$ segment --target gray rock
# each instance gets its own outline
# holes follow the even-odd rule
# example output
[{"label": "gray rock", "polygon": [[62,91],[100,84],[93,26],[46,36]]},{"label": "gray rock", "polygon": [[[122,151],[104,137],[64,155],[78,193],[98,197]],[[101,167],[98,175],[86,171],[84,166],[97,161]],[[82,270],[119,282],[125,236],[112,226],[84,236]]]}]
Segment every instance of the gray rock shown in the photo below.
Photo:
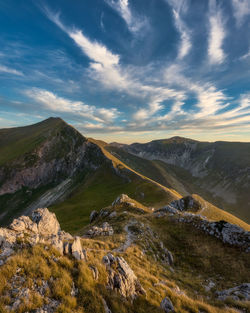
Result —
[{"label": "gray rock", "polygon": [[97,268],[98,267],[93,266],[89,266],[89,267],[92,272],[94,280],[98,280],[99,276],[99,272]]},{"label": "gray rock", "polygon": [[122,296],[126,298],[130,298],[134,299],[139,293],[145,295],[145,291],[142,287],[139,281],[133,271],[125,260],[121,257],[115,257],[110,253],[103,258],[103,262],[106,264],[106,268],[109,276],[108,279],[108,287],[112,290],[118,291]]},{"label": "gray rock", "polygon": [[122,195],[118,196],[112,204],[112,206],[123,204],[129,205],[130,206],[135,207],[135,204],[134,204],[132,199],[127,196],[129,195],[124,194],[120,194]]},{"label": "gray rock", "polygon": [[95,210],[93,210],[90,215],[90,223],[92,223],[98,216],[99,215],[97,211]]},{"label": "gray rock", "polygon": [[162,301],[160,307],[161,305],[161,307],[166,313],[175,312],[174,309],[174,307],[171,301],[168,297],[165,297]]},{"label": "gray rock", "polygon": [[114,234],[114,232],[112,226],[108,225],[110,224],[106,222],[105,221],[101,227],[95,226],[88,230],[87,235],[91,237],[100,236],[110,236]]},{"label": "gray rock", "polygon": [[38,231],[41,235],[50,235],[54,234],[57,235],[60,230],[60,226],[55,214],[50,212],[47,208],[43,208],[45,209],[38,209],[33,212],[31,217],[33,222],[37,223]]},{"label": "gray rock", "polygon": [[74,240],[71,247],[72,255],[78,260],[86,260],[87,258],[86,251],[82,249],[80,238],[80,237],[76,236]]},{"label": "gray rock", "polygon": [[238,286],[225,290],[216,292],[216,296],[217,296],[219,300],[225,301],[228,298],[232,298],[237,301],[249,301],[250,299],[250,283],[245,283]]}]

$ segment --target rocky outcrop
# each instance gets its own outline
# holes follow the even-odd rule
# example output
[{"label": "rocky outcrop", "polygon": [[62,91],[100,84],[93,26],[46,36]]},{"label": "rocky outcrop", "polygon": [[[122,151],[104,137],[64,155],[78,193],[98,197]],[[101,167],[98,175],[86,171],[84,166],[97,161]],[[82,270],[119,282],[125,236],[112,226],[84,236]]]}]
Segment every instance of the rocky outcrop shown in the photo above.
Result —
[{"label": "rocky outcrop", "polygon": [[230,298],[236,301],[249,301],[250,299],[250,283],[245,283],[238,286],[225,290],[216,292],[216,296],[217,296],[219,300],[225,301],[228,298]]},{"label": "rocky outcrop", "polygon": [[173,312],[171,313],[175,312],[174,309],[174,307],[171,301],[168,297],[165,297],[162,301],[160,307],[161,305],[161,307],[164,311],[165,313],[169,313]]},{"label": "rocky outcrop", "polygon": [[109,223],[105,222],[100,227],[96,226],[94,226],[87,231],[86,235],[90,237],[103,236],[110,236],[114,234],[114,230],[113,230],[112,226],[109,225]]},{"label": "rocky outcrop", "polygon": [[180,199],[172,201],[169,205],[166,206],[161,208],[154,212],[156,212],[165,211],[170,213],[174,213],[175,214],[177,210],[182,212],[183,211],[191,210],[196,212],[203,208],[200,202],[192,197],[193,196],[187,196]]},{"label": "rocky outcrop", "polygon": [[129,195],[123,194],[122,194],[116,198],[112,204],[112,206],[124,204],[130,206],[135,207],[135,205],[132,199],[127,196]]},{"label": "rocky outcrop", "polygon": [[87,255],[86,250],[82,248],[80,237],[73,238],[70,234],[61,230],[59,223],[54,213],[52,213],[46,208],[42,209],[38,209],[33,212],[31,218],[27,216],[22,216],[19,218],[14,220],[8,228],[0,228],[0,246],[1,250],[0,259],[0,265],[4,264],[5,260],[14,253],[15,248],[27,245],[34,245],[38,243],[48,244],[52,246],[62,254],[67,254],[71,255],[78,260],[87,260]]},{"label": "rocky outcrop", "polygon": [[243,248],[246,252],[250,252],[250,248],[249,244],[250,240],[250,232],[246,231],[242,228],[238,226],[222,220],[220,221],[209,221],[206,217],[188,212],[182,212],[175,208],[170,205],[158,210],[153,213],[158,218],[162,217],[166,215],[173,216],[176,221],[184,223],[188,223],[192,225],[192,226],[201,230],[208,234],[208,235],[216,237],[224,243],[235,246]]},{"label": "rocky outcrop", "polygon": [[134,299],[137,295],[141,294],[145,294],[145,290],[144,290],[135,274],[126,261],[121,257],[115,257],[110,253],[103,257],[103,262],[106,266],[106,269],[108,273],[108,283],[107,287],[112,290],[119,292],[122,296],[126,298],[130,298]]}]

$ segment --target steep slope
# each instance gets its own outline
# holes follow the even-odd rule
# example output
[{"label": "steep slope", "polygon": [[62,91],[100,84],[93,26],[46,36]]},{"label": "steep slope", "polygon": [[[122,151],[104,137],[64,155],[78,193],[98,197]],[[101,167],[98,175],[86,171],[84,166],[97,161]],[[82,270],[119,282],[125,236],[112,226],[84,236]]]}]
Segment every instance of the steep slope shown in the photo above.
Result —
[{"label": "steep slope", "polygon": [[54,202],[60,195],[64,195],[79,176],[83,177],[89,172],[94,170],[107,162],[109,162],[98,147],[89,141],[73,128],[62,120],[58,118],[51,118],[34,125],[17,128],[0,130],[0,197],[1,219],[2,223],[8,222],[12,216],[22,213],[24,209],[31,205],[30,209],[32,209],[32,202],[36,200],[50,190],[50,197],[44,198],[37,202],[37,205],[44,202],[48,205]]},{"label": "steep slope", "polygon": [[[249,194],[250,182],[250,143],[230,142],[216,142],[212,143],[206,142],[201,142],[189,139],[178,137],[174,137],[166,140],[158,140],[143,144],[136,143],[131,145],[123,145],[122,148],[131,154],[150,160],[158,160],[170,165],[166,170],[173,173],[190,193],[198,193],[209,201],[249,222],[250,220],[250,198]],[[115,144],[112,148],[118,146]],[[189,177],[186,176],[188,171]],[[181,169],[185,170],[182,173]]]},{"label": "steep slope", "polygon": [[0,184],[0,221],[2,225],[7,224],[12,218],[22,214],[28,214],[38,207],[51,206],[56,210],[62,224],[67,230],[76,231],[87,223],[89,211],[94,208],[98,208],[109,203],[117,195],[125,191],[134,197],[148,205],[154,205],[158,207],[180,197],[181,195],[138,173],[113,158],[103,147],[101,143],[86,139],[79,132],[59,118],[52,118],[31,126],[0,130],[1,149]]},{"label": "steep slope", "polygon": [[[175,210],[172,203],[169,207],[154,211],[125,195],[120,195],[111,205],[91,214],[91,223],[81,230],[81,237],[73,237],[61,230],[55,216],[46,209],[36,210],[30,217],[22,217],[15,221],[6,229],[0,228],[0,282],[0,312],[38,312],[133,313],[167,313],[171,312],[186,313],[238,313],[249,312],[250,287],[247,283],[249,279],[249,253],[245,252],[249,241],[250,233],[227,223],[212,223],[187,211]],[[213,234],[208,228],[215,229]]]}]

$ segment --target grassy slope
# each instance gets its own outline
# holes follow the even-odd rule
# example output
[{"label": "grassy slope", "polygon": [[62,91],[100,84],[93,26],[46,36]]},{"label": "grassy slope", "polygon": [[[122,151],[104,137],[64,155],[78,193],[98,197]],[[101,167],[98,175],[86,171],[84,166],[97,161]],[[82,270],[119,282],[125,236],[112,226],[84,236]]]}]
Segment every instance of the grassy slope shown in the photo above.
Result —
[{"label": "grassy slope", "polygon": [[27,153],[31,152],[44,141],[51,132],[55,131],[65,124],[60,118],[49,118],[49,119],[33,125],[22,127],[6,129],[0,129],[0,166],[10,162],[15,159]]},{"label": "grassy slope", "polygon": [[[108,208],[108,210],[117,212],[116,217],[108,220],[114,228],[115,232],[113,236],[99,237],[92,239],[82,238],[82,245],[88,252],[87,262],[77,261],[67,256],[59,256],[58,252],[52,249],[46,249],[41,245],[30,248],[23,248],[3,266],[0,275],[0,311],[5,313],[3,306],[8,303],[8,297],[4,296],[10,287],[7,283],[19,268],[18,275],[25,277],[21,287],[29,287],[34,283],[41,284],[41,280],[48,280],[48,286],[46,296],[59,300],[61,304],[56,312],[77,312],[88,313],[97,312],[104,313],[102,301],[102,296],[113,313],[163,313],[159,306],[162,299],[167,296],[171,299],[177,313],[236,313],[235,307],[248,312],[250,302],[240,302],[230,301],[225,304],[217,300],[215,296],[215,291],[225,289],[246,282],[249,275],[248,267],[249,263],[248,254],[243,252],[239,249],[225,245],[216,238],[206,235],[201,230],[193,229],[191,225],[177,222],[170,215],[160,219],[148,213],[146,207],[144,214],[124,205]],[[124,252],[112,252],[113,254],[124,257],[139,279],[147,294],[146,296],[140,296],[134,301],[127,301],[114,291],[110,291],[105,287],[107,283],[107,274],[101,258],[109,252],[117,248],[125,241],[126,235],[123,227],[132,219],[138,222],[131,231],[137,235],[133,244]],[[174,257],[173,270],[166,263],[162,263],[158,256],[160,240],[171,251]],[[27,302],[25,298],[21,300],[23,304],[22,308],[19,312],[24,312],[41,307],[45,300],[33,291],[32,295],[32,302]],[[99,275],[97,282],[93,277],[90,266],[98,267]],[[79,292],[76,298],[70,295],[73,281]],[[215,282],[215,287],[208,291],[204,288],[210,281]],[[150,227],[153,232],[147,233],[141,230]],[[103,223],[107,218],[96,220],[98,225]],[[184,293],[178,292],[178,285]]]},{"label": "grassy slope", "polygon": [[63,229],[72,233],[79,232],[83,227],[89,223],[89,216],[92,210],[98,210],[110,204],[119,194],[124,193],[148,206],[152,206],[159,207],[169,202],[175,198],[173,196],[165,191],[157,185],[153,184],[149,181],[143,179],[132,172],[122,171],[126,177],[126,178],[117,175],[112,168],[104,166],[94,173],[90,174],[81,182],[76,190],[64,201],[56,204],[49,209],[55,212]]},{"label": "grassy slope", "polygon": [[[153,179],[158,182],[176,190],[184,195],[188,194],[188,190],[191,193],[195,191],[199,193],[200,190],[193,185],[192,180],[189,173],[185,170],[178,167],[169,165],[161,161],[152,161],[141,158],[133,155],[121,149],[114,147],[109,146],[105,148],[115,156],[128,164],[132,168],[137,171]],[[250,230],[250,225],[233,215],[225,211],[220,209],[196,195],[196,196],[205,208],[202,212],[197,212],[210,219],[215,220],[225,220],[229,222],[240,226],[245,229]],[[178,180],[178,177],[182,177],[182,180]]]}]

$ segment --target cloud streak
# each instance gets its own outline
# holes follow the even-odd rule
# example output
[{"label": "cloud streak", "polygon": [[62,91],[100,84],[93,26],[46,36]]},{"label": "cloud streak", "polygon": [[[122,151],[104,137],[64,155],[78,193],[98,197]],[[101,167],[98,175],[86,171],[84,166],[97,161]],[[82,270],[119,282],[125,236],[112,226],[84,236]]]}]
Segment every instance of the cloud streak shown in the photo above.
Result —
[{"label": "cloud streak", "polygon": [[12,68],[2,65],[0,65],[0,73],[11,74],[18,76],[24,76],[24,74],[22,72]]},{"label": "cloud streak", "polygon": [[123,19],[126,23],[129,30],[133,33],[138,33],[141,29],[147,25],[147,22],[145,18],[143,18],[139,17],[132,13],[128,0],[105,0],[105,2],[119,14]]},{"label": "cloud streak", "polygon": [[223,63],[225,61],[226,55],[223,49],[223,42],[226,36],[225,23],[223,19],[223,17],[221,9],[216,5],[216,0],[210,0],[209,5],[209,27],[208,50],[208,55],[210,64],[214,65]]},{"label": "cloud streak", "polygon": [[68,113],[76,116],[95,121],[100,123],[107,124],[111,123],[120,114],[116,108],[105,109],[107,108],[98,108],[94,106],[88,105],[80,101],[73,101],[69,99],[59,96],[50,91],[42,89],[36,88],[32,88],[24,92],[26,96],[27,96],[35,102],[41,104],[46,109],[52,112],[59,112]]}]

